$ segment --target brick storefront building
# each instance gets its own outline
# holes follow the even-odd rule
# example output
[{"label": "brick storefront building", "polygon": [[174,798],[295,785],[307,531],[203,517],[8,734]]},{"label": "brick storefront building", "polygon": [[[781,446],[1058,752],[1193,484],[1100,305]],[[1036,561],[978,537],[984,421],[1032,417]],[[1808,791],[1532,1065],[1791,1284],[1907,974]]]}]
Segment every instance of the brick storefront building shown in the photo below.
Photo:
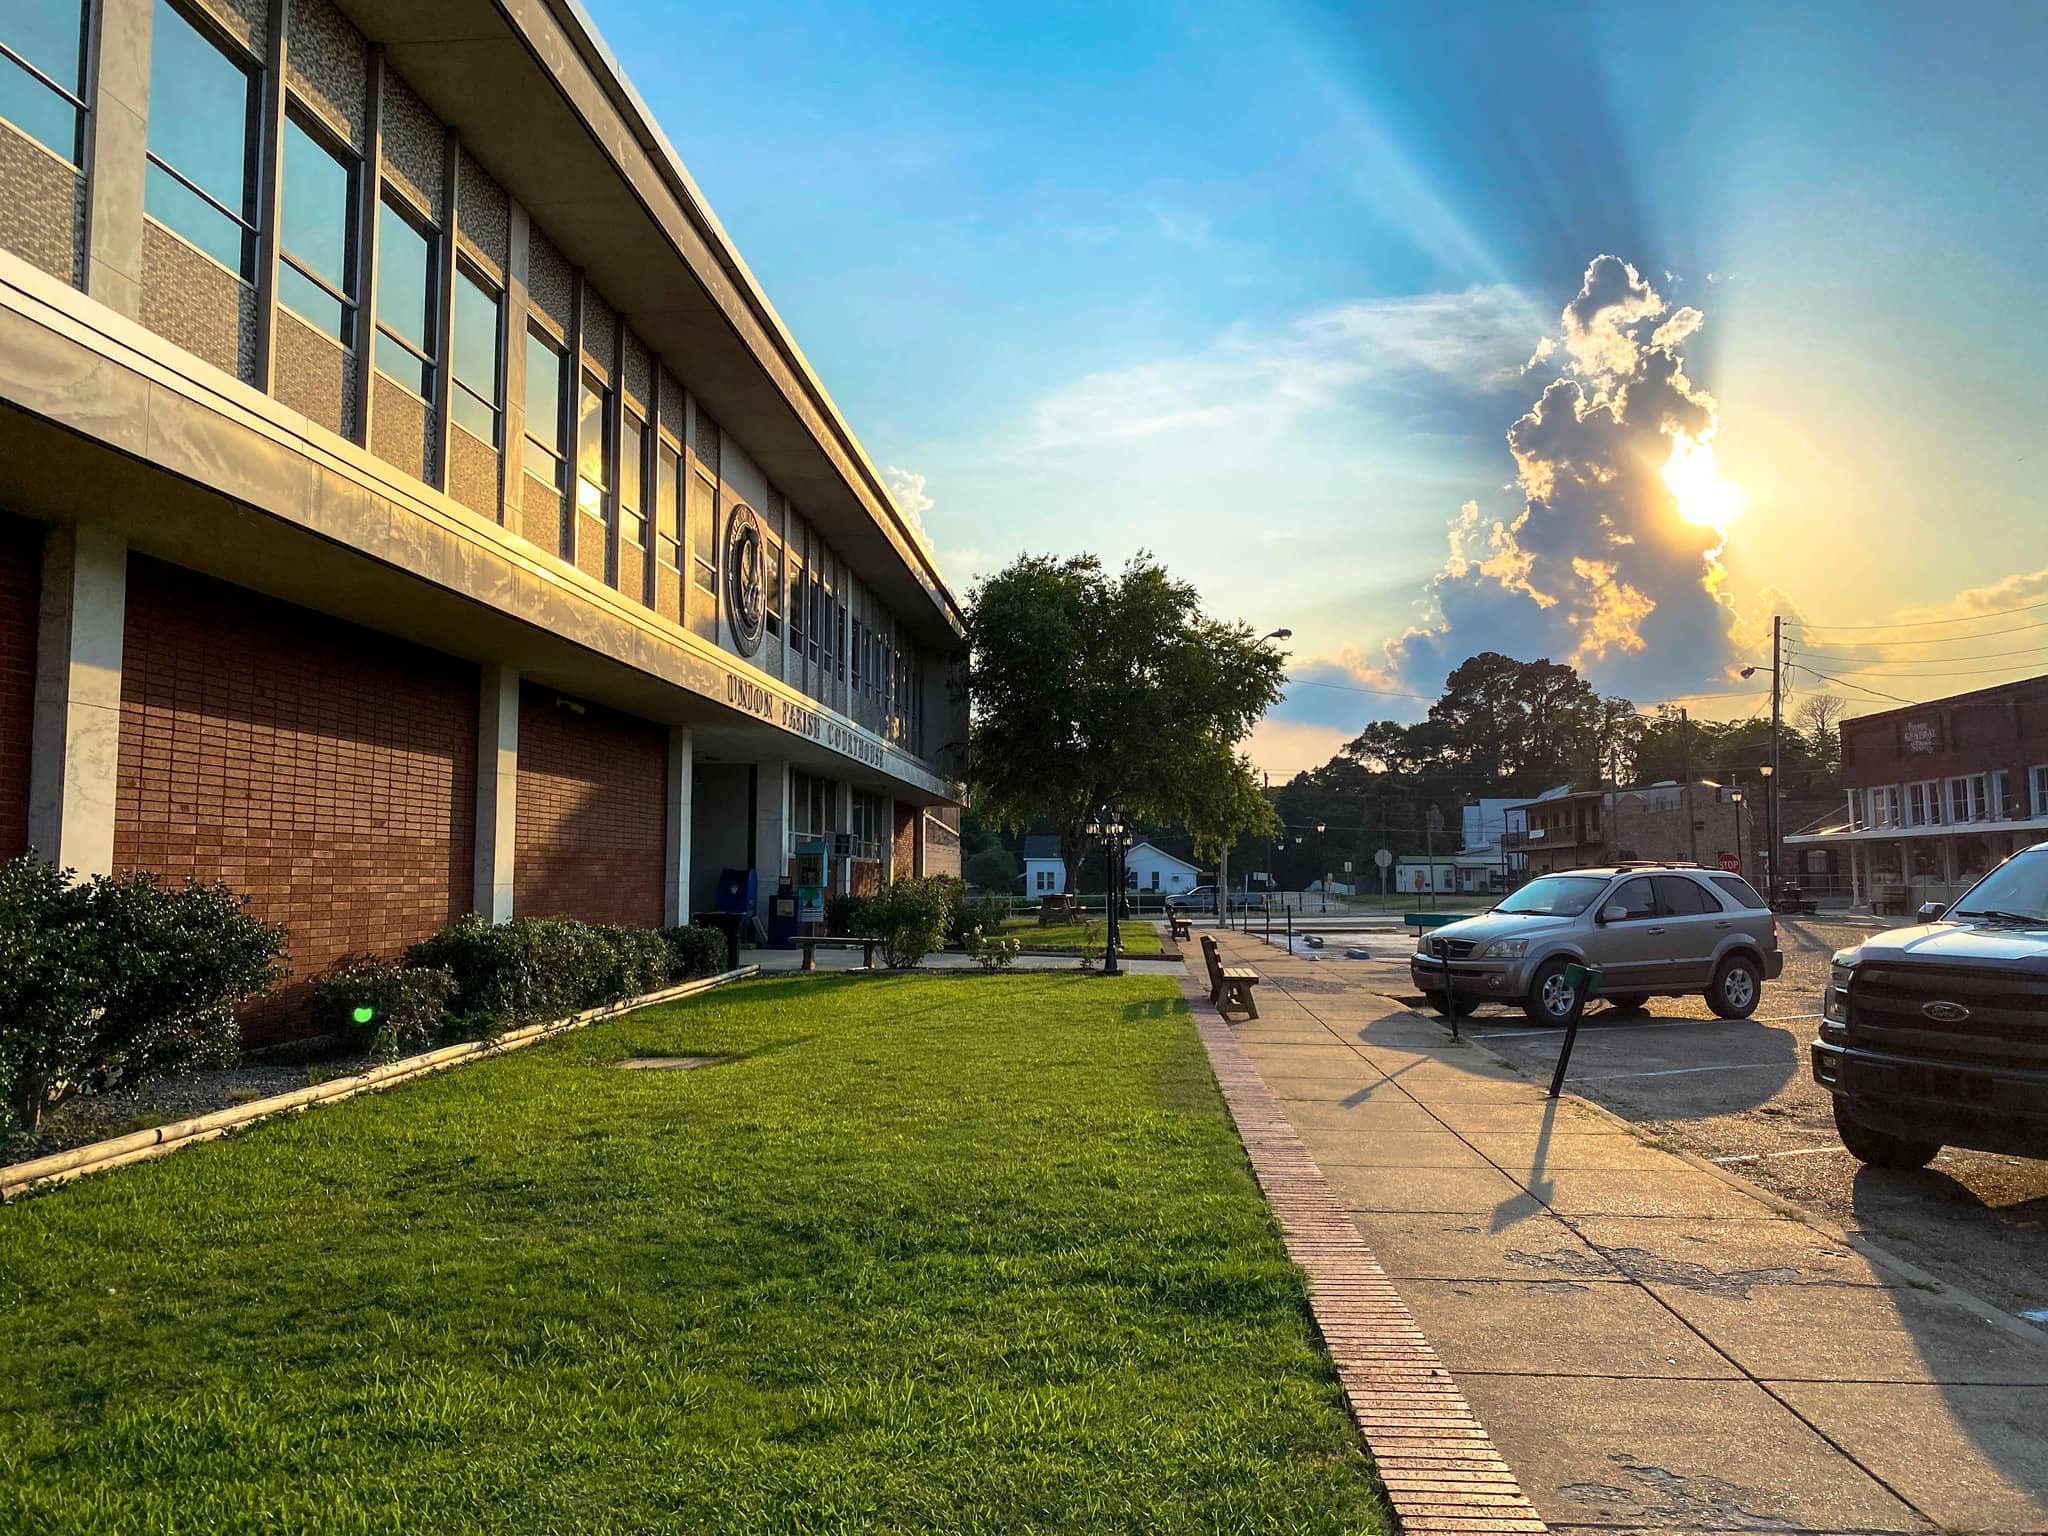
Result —
[{"label": "brick storefront building", "polygon": [[1731,862],[1754,881],[1760,878],[1761,857],[1747,796],[1737,800],[1728,788],[1707,780],[1688,786],[1672,783],[1552,795],[1511,808],[1525,817],[1525,829],[1510,836],[1510,851],[1525,856],[1530,876],[1574,868],[1639,860],[1694,861],[1707,866]]},{"label": "brick storefront building", "polygon": [[1948,901],[2015,850],[2048,838],[2048,675],[1844,720],[1840,725],[1845,806],[1835,825],[1785,839],[1792,868],[1805,859],[1825,857],[1847,870],[1851,901],[1909,910],[1926,900]]},{"label": "brick storefront building", "polygon": [[0,12],[0,69],[15,71],[0,132],[0,858],[30,850],[84,872],[136,869],[225,880],[290,930],[292,983],[249,1021],[257,1039],[291,1028],[294,989],[345,954],[391,954],[467,911],[657,925],[709,907],[722,868],[755,869],[765,906],[802,836],[834,846],[840,882],[958,869],[961,612],[923,545],[581,9],[562,0],[517,7],[472,0],[60,0]]}]

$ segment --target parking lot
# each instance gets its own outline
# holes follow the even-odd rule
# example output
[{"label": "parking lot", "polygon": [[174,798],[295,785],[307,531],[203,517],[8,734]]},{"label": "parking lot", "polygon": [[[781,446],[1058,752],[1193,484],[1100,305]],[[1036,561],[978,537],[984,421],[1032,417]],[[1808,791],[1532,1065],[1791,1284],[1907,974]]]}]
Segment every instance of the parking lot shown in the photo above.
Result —
[{"label": "parking lot", "polygon": [[[1805,1061],[1830,956],[1870,929],[1837,920],[1779,919],[1787,966],[1750,1021],[1715,1020],[1701,998],[1653,999],[1646,1012],[1623,1015],[1596,1003],[1581,1024],[1567,1086],[1694,1155],[1719,1163],[1773,1193],[1870,1236],[1901,1257],[2017,1315],[2048,1327],[2048,1163],[1946,1149],[1926,1170],[1901,1171],[1864,1168],[1842,1149],[1832,1123],[1828,1094],[1812,1083]],[[1537,1028],[1517,1011],[1493,1006],[1465,1025],[1471,1033],[1534,1076],[1547,1078],[1555,1065],[1563,1032]],[[1373,982],[1393,986],[1394,967],[1375,963]]]}]

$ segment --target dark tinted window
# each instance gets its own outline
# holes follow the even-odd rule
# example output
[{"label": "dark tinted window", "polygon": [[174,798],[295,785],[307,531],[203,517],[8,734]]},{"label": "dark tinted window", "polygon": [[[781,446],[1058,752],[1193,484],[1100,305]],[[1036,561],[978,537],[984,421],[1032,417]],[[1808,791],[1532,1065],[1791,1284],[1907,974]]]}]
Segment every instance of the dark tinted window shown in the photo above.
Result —
[{"label": "dark tinted window", "polygon": [[450,393],[454,418],[482,440],[497,444],[499,391],[499,296],[466,268],[457,267],[452,322],[452,362],[457,388]]},{"label": "dark tinted window", "polygon": [[[1652,881],[1649,877],[1637,877],[1625,881],[1603,901],[1602,913],[1610,914],[1609,921],[1631,921],[1654,917],[1657,911]],[[1622,910],[1618,913],[1613,910],[1617,907]]]},{"label": "dark tinted window", "polygon": [[7,0],[0,11],[0,115],[65,159],[76,163],[79,157],[79,101],[82,97],[85,26],[83,0]]},{"label": "dark tinted window", "polygon": [[157,0],[153,24],[145,206],[151,216],[247,280],[253,276],[253,178],[250,173],[249,147],[256,99],[256,76],[165,0]]},{"label": "dark tinted window", "polygon": [[1751,885],[1742,877],[1730,874],[1712,876],[1713,883],[1734,901],[1737,906],[1746,909],[1762,909],[1766,904]]},{"label": "dark tinted window", "polygon": [[354,167],[293,118],[285,124],[284,169],[279,239],[284,262],[279,274],[280,296],[299,315],[349,345],[353,339],[355,221],[353,207]]},{"label": "dark tinted window", "polygon": [[1720,905],[1699,883],[1682,876],[1659,876],[1654,879],[1663,914],[1674,917],[1695,916],[1721,911]]}]

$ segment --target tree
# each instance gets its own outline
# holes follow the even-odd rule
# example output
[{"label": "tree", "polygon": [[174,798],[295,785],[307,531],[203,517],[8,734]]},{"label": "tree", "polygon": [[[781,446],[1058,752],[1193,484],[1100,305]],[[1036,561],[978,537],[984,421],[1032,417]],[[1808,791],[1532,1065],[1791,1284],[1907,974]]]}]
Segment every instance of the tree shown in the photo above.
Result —
[{"label": "tree", "polygon": [[969,776],[982,812],[1017,832],[1041,818],[1054,826],[1067,867],[1078,870],[1088,841],[1084,828],[1105,807],[1115,807],[1129,819],[1178,824],[1189,832],[1198,856],[1214,855],[1242,833],[1267,827],[1273,818],[1240,745],[1254,724],[1282,694],[1282,660],[1244,625],[1223,623],[1203,615],[1195,590],[1141,553],[1113,576],[1093,557],[1025,556],[973,588],[968,612]]},{"label": "tree", "polygon": [[1018,871],[1016,861],[1008,851],[998,843],[980,847],[963,862],[962,877],[966,884],[984,891],[1008,893],[1013,891]]},{"label": "tree", "polygon": [[1833,694],[1810,694],[1803,699],[1793,714],[1794,725],[1803,737],[1816,765],[1824,775],[1831,778],[1840,771],[1840,723],[1846,712],[1847,700]]}]

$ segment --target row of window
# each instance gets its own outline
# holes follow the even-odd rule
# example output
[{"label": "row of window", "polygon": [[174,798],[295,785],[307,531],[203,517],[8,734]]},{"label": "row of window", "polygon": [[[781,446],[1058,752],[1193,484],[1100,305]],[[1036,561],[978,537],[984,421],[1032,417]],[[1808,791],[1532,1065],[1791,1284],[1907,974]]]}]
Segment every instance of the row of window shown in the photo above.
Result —
[{"label": "row of window", "polygon": [[2023,812],[2010,796],[2007,771],[1998,770],[1847,791],[1853,827],[1916,827],[1965,824],[2007,820],[2019,816],[2048,817],[2048,765],[2037,765],[2028,770],[2028,808]]},{"label": "row of window", "polygon": [[[497,283],[457,253],[452,295],[440,292],[444,232],[395,185],[384,184],[375,212],[375,306],[365,317],[360,288],[363,159],[306,104],[286,92],[277,214],[277,299],[283,307],[351,352],[367,350],[377,371],[426,401],[434,399],[445,362],[451,420],[496,450],[504,451],[505,302]],[[154,0],[145,210],[151,219],[249,284],[256,283],[261,212],[262,62],[186,0]],[[630,408],[614,412],[611,385],[580,367],[548,328],[533,322],[525,333],[523,467],[560,493],[572,489],[579,512],[610,522],[631,547],[647,548],[650,516],[663,559],[689,567],[694,613],[717,613],[717,502],[715,482],[687,466],[679,445],[657,430]],[[821,547],[807,563],[795,540],[770,535],[766,551],[765,630],[814,671],[816,697],[851,680],[850,695],[887,715],[892,736],[921,740],[922,701],[914,659],[877,626],[853,619]],[[74,164],[81,162],[88,0],[5,0],[0,6],[0,113]],[[450,357],[439,357],[439,320],[444,299],[449,307]]]}]

